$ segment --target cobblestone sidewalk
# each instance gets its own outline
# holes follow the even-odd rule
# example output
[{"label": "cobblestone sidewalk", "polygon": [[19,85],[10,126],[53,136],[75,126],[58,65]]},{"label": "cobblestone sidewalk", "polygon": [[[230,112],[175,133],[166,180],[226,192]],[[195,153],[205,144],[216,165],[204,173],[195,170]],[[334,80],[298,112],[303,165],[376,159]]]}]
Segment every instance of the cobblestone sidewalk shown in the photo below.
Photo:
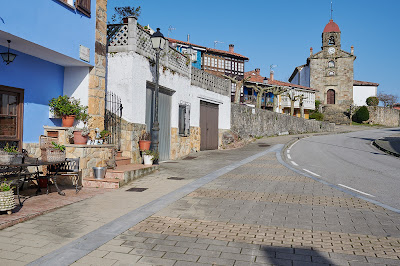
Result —
[{"label": "cobblestone sidewalk", "polygon": [[280,165],[274,152],[232,171],[196,190],[138,224],[76,262],[74,265],[235,265],[380,265],[400,265],[400,215],[386,210],[370,203],[350,196],[320,183],[299,175]]}]

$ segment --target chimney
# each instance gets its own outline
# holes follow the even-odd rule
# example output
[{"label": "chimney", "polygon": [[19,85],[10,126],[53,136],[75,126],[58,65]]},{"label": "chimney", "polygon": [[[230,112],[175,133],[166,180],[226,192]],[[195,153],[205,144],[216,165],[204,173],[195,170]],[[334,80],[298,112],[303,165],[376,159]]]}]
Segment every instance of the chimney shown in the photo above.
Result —
[{"label": "chimney", "polygon": [[310,51],[310,56],[314,55],[313,54],[313,48],[311,46]]},{"label": "chimney", "polygon": [[232,52],[233,54],[234,50],[234,44],[229,44],[229,52]]},{"label": "chimney", "polygon": [[274,81],[274,72],[272,69],[270,72],[270,81]]},{"label": "chimney", "polygon": [[351,46],[351,55],[354,55],[354,46]]},{"label": "chimney", "polygon": [[187,41],[189,44],[190,40],[190,36],[191,35],[187,34]]},{"label": "chimney", "polygon": [[260,68],[256,68],[255,71],[257,75],[260,75]]}]

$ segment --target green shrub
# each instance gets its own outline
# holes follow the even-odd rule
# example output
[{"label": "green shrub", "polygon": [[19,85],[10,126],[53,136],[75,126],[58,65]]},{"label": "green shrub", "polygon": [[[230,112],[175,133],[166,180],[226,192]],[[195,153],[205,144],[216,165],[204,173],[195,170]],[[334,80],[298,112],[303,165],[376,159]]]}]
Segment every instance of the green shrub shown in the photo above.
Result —
[{"label": "green shrub", "polygon": [[378,97],[371,96],[372,97],[368,97],[366,100],[366,104],[369,106],[378,106],[379,102],[379,101]]},{"label": "green shrub", "polygon": [[369,118],[369,112],[367,107],[365,106],[363,106],[359,108],[358,109],[353,116],[353,121],[358,123],[362,123],[363,121],[367,121]]},{"label": "green shrub", "polygon": [[322,121],[324,117],[324,116],[323,114],[318,112],[313,112],[315,113],[311,113],[309,117],[310,119],[314,119],[320,121]]}]

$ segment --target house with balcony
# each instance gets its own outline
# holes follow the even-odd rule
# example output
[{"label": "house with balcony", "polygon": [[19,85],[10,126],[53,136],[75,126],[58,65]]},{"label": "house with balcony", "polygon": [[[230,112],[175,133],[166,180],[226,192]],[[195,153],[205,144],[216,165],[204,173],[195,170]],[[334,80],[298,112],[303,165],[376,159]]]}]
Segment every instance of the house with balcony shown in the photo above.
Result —
[{"label": "house with balcony", "polygon": [[[276,86],[284,87],[288,90],[281,95],[277,95],[278,99],[278,104],[276,112],[281,113],[290,114],[291,108],[291,101],[290,97],[302,96],[303,98],[304,118],[308,119],[309,117],[310,111],[315,109],[315,96],[316,90],[312,88],[281,81],[274,79],[274,74],[272,70],[270,73],[270,77],[268,78],[261,76],[259,67],[258,69],[244,73],[244,78],[251,77],[247,83],[248,84],[255,84],[266,85],[271,87]],[[255,104],[256,99],[257,95],[257,91],[250,87],[245,84],[244,89],[244,103],[249,104]],[[272,106],[274,96],[271,92],[267,92],[263,96],[261,104],[261,108],[271,110],[273,109],[273,104]],[[301,114],[300,105],[300,101],[298,98],[294,103],[294,115],[300,118]]]},{"label": "house with balcony", "polygon": [[168,39],[170,46],[176,49],[183,54],[190,57],[191,62],[192,66],[199,69],[203,69],[202,62],[203,55],[206,51],[206,47],[190,43],[189,40],[189,34],[187,42],[182,41],[170,38],[168,38]]},{"label": "house with balcony", "polygon": [[[44,132],[44,126],[57,127],[61,125],[61,119],[52,117],[49,112],[49,100],[60,95],[67,95],[79,99],[83,105],[89,106],[89,113],[93,118],[93,127],[103,127],[104,107],[105,75],[105,40],[106,10],[107,0],[40,0],[36,1],[25,1],[22,9],[20,1],[8,1],[3,3],[0,22],[0,53],[13,55],[13,61],[6,62],[0,59],[0,148],[8,143],[21,149],[26,148],[37,154],[37,149],[39,138]],[[96,16],[101,13],[101,17]]]}]

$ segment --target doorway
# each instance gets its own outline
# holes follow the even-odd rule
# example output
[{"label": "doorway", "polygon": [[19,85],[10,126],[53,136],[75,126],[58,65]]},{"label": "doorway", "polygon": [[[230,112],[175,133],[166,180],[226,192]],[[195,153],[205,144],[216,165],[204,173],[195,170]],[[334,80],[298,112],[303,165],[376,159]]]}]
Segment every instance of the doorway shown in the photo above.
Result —
[{"label": "doorway", "polygon": [[211,150],[218,149],[218,123],[219,105],[203,101],[200,101],[200,129],[201,133],[200,150]]}]

